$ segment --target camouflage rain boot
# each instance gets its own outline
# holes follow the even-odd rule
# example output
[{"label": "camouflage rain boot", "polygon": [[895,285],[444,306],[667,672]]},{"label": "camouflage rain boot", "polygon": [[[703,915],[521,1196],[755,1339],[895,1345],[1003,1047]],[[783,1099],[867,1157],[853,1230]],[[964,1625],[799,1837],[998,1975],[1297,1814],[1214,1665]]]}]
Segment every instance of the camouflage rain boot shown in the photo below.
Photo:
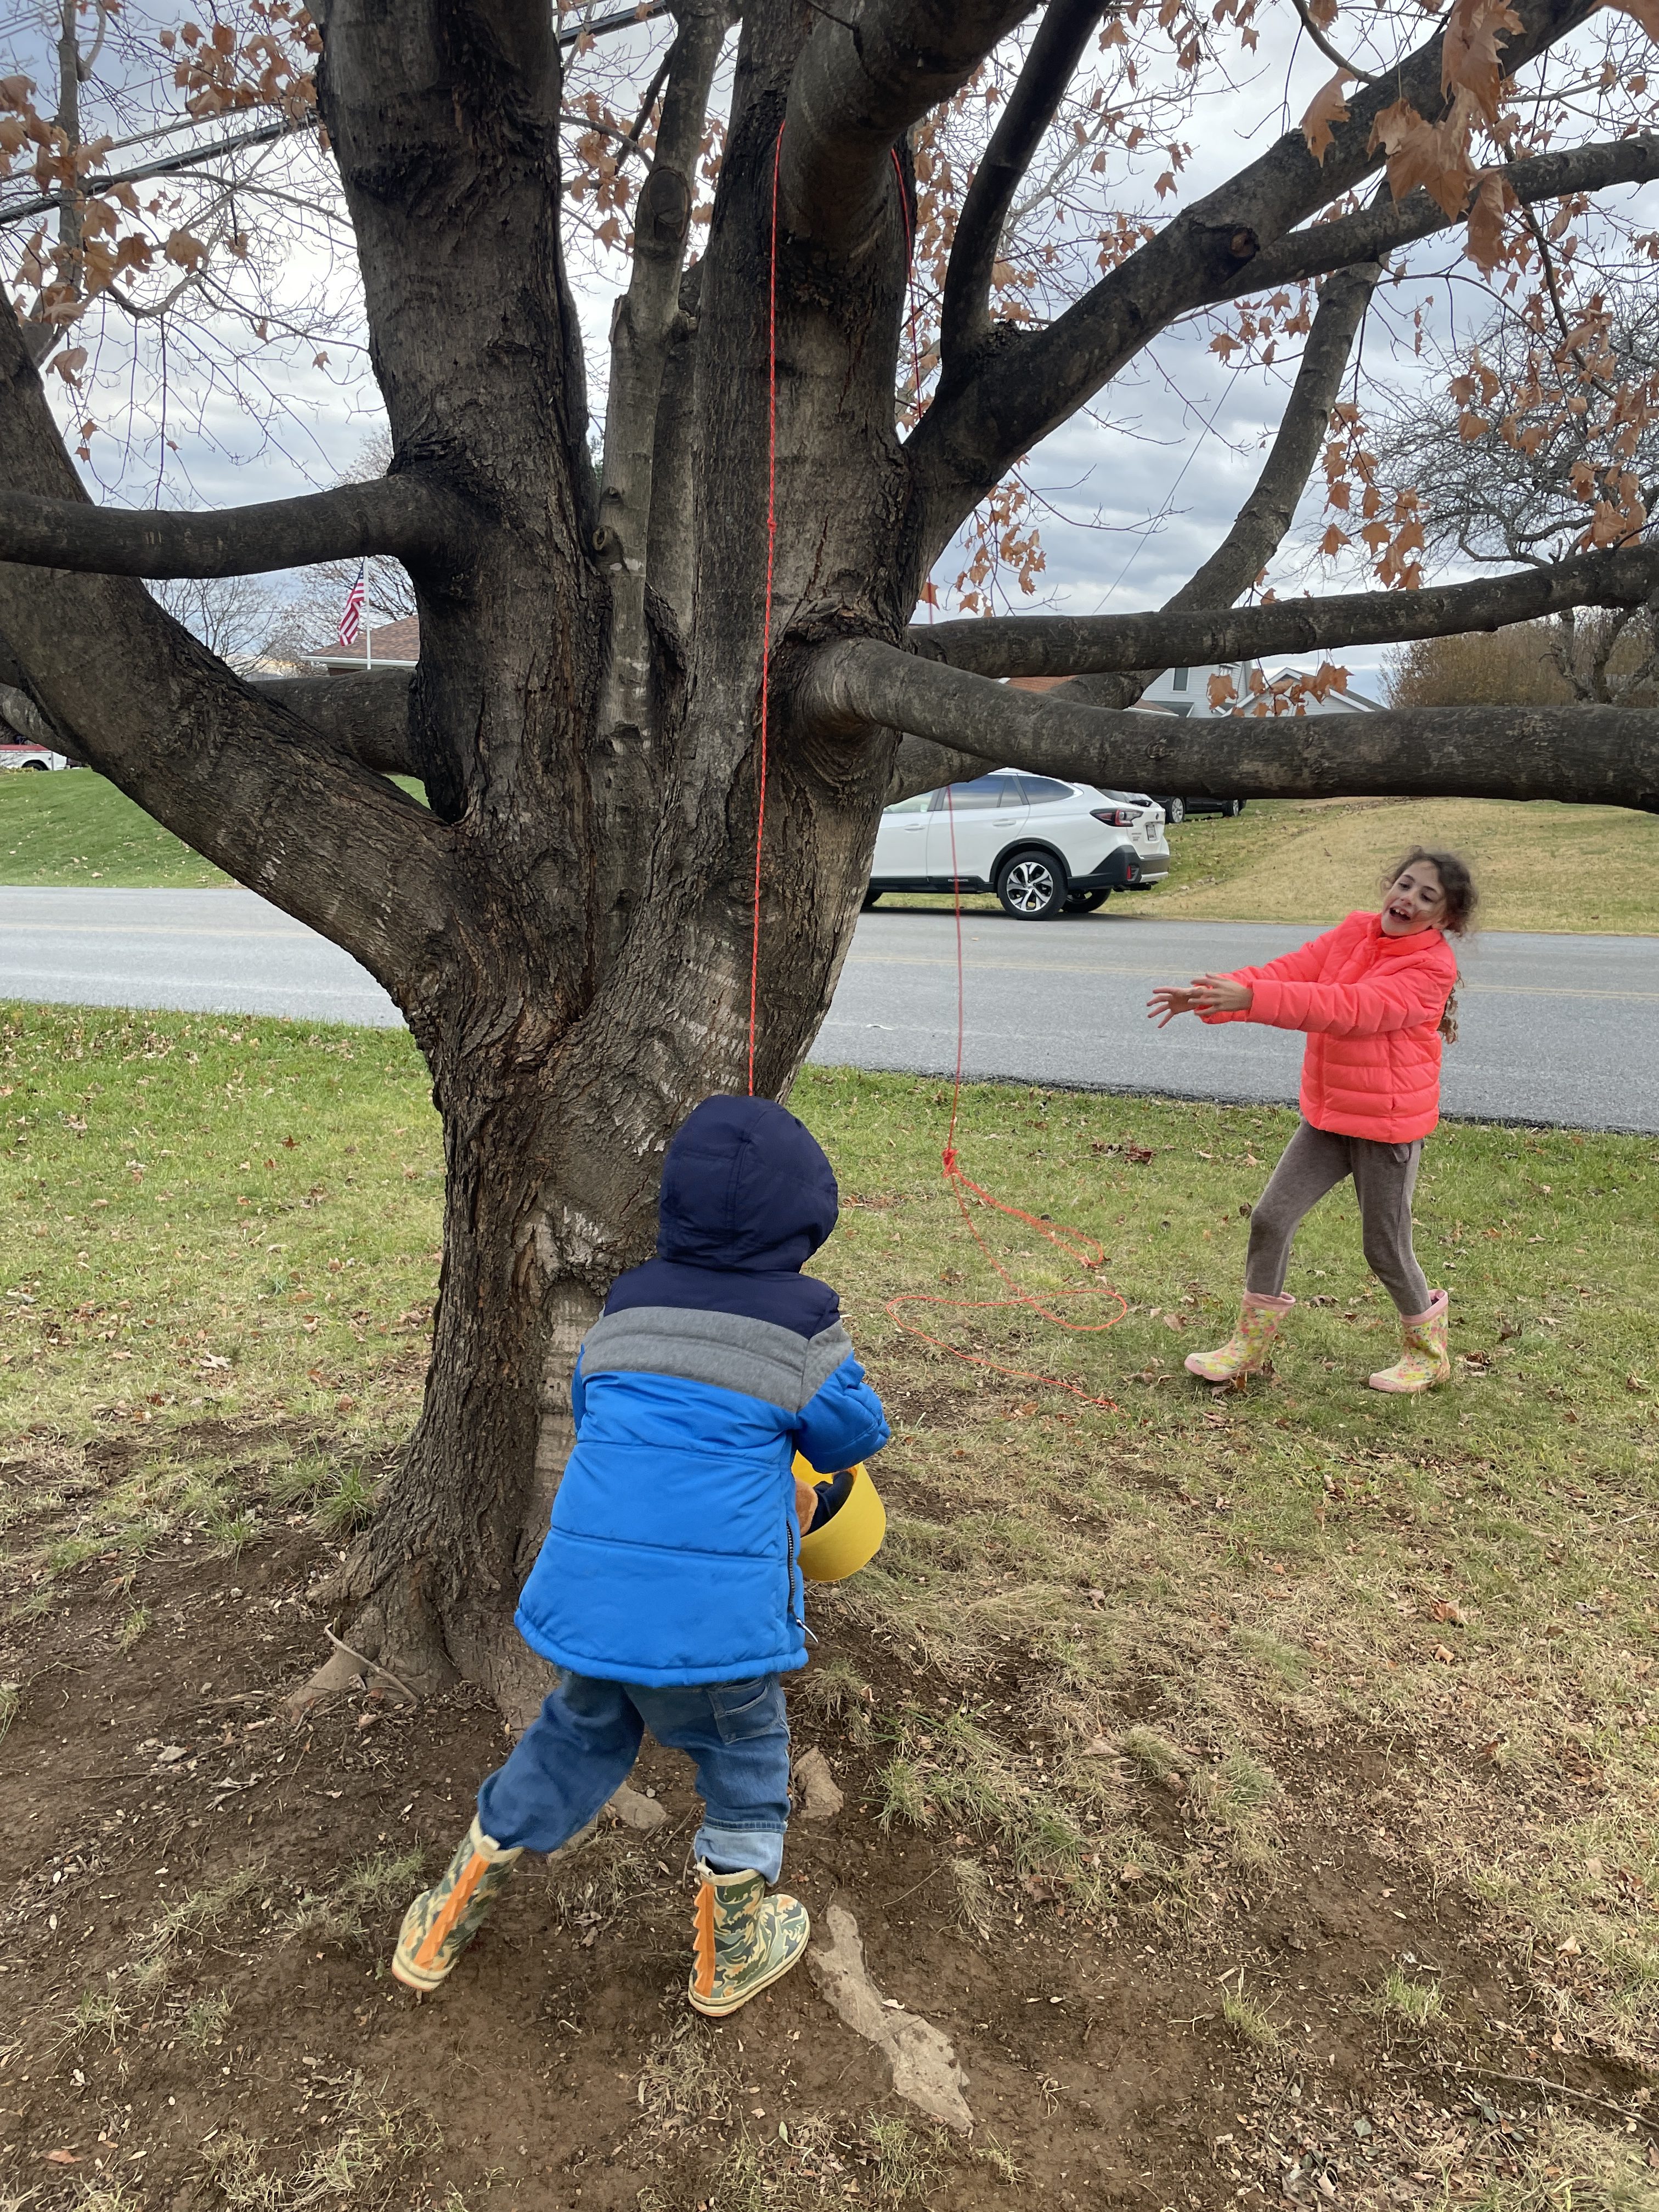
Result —
[{"label": "camouflage rain boot", "polygon": [[417,1896],[404,1915],[392,1966],[394,1977],[416,1991],[430,1991],[441,1983],[477,1932],[501,1887],[522,1853],[520,1848],[503,1849],[482,1832],[476,1813],[466,1835],[438,1884]]},{"label": "camouflage rain boot", "polygon": [[1422,1315],[1401,1318],[1406,1350],[1395,1365],[1370,1376],[1370,1388],[1391,1394],[1419,1394],[1450,1380],[1451,1370],[1448,1350],[1448,1292],[1444,1289],[1434,1294],[1430,1306]]},{"label": "camouflage rain boot", "polygon": [[1296,1303],[1289,1294],[1267,1294],[1245,1291],[1234,1335],[1213,1352],[1189,1353],[1183,1363],[1188,1371],[1212,1384],[1231,1383],[1261,1369],[1267,1360],[1283,1317]]},{"label": "camouflage rain boot", "polygon": [[718,1873],[699,1862],[700,1886],[695,1913],[694,1965],[688,1988],[689,2001],[697,2012],[714,2018],[730,2014],[786,1973],[805,1953],[811,1928],[807,1911],[794,1899],[781,1893],[768,1896],[765,1877],[757,1872]]}]

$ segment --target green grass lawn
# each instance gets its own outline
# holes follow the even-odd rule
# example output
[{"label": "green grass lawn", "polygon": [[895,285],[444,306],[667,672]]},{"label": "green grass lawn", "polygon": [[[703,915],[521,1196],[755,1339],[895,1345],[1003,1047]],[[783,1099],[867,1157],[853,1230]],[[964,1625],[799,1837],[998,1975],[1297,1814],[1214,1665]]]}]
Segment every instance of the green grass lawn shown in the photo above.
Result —
[{"label": "green grass lawn", "polygon": [[111,782],[86,769],[46,774],[15,770],[0,775],[0,882],[13,884],[106,884],[115,887],[209,887],[226,884],[231,879],[149,817]]},{"label": "green grass lawn", "polygon": [[[1217,1396],[1183,1374],[1182,1354],[1226,1333],[1238,1287],[1248,1209],[1293,1123],[1286,1112],[979,1087],[965,1094],[961,1141],[967,1169],[1007,1201],[1097,1237],[1128,1310],[1107,1331],[1067,1334],[1022,1308],[892,1304],[1004,1297],[938,1174],[947,1097],[931,1082],[811,1068],[794,1099],[835,1159],[845,1210],[823,1261],[896,1428],[878,1471],[891,1519],[880,1560],[821,1606],[828,1651],[805,1687],[824,1711],[863,1692],[833,1653],[841,1621],[963,1686],[954,1721],[902,1703],[875,1713],[885,1822],[954,1838],[966,1912],[987,1852],[1076,1896],[1081,1911],[1133,1910],[1170,1940],[1212,1922],[1219,1899],[1271,1890],[1291,1744],[1408,1747],[1412,1774],[1388,1847],[1534,1951],[1559,2009],[1560,2045],[1641,2057],[1659,2041],[1659,1623],[1650,1550],[1659,1452],[1659,1153],[1653,1139],[1457,1126],[1431,1141],[1419,1190],[1419,1247],[1432,1280],[1452,1286],[1455,1385],[1421,1400],[1385,1400],[1364,1386],[1397,1343],[1391,1309],[1362,1264],[1352,1199],[1339,1193],[1308,1224],[1291,1279],[1299,1299],[1273,1376]],[[0,1021],[4,1253],[0,1405],[8,1449],[60,1468],[58,1489],[9,1492],[5,1520],[27,1526],[3,1569],[13,1620],[51,1607],[55,1580],[88,1560],[196,1540],[246,1548],[296,1504],[338,1534],[372,1511],[375,1481],[416,1408],[438,1261],[441,1149],[425,1073],[406,1036],[259,1021],[13,1008]],[[994,1217],[981,1233],[1022,1282],[1053,1293],[1097,1284],[1018,1222]],[[1148,1830],[1121,1778],[1126,1765],[1179,1786],[1198,1840]],[[975,1698],[975,1685],[1012,1652],[1027,1671],[1042,1731]],[[125,1473],[112,1485],[91,1447],[118,1434]],[[902,1322],[988,1362],[969,1365]]]}]

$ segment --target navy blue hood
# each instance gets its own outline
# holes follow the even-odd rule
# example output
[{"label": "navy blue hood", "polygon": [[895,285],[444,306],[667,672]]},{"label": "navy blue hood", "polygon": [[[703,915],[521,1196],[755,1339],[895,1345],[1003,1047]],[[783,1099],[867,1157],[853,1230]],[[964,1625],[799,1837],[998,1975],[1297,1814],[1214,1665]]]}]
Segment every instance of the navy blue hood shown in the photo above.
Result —
[{"label": "navy blue hood", "polygon": [[702,1101],[675,1134],[665,1158],[659,1203],[659,1260],[709,1268],[770,1272],[799,1269],[831,1234],[838,1217],[838,1190],[826,1154],[801,1122],[775,1101],[718,1095]]}]

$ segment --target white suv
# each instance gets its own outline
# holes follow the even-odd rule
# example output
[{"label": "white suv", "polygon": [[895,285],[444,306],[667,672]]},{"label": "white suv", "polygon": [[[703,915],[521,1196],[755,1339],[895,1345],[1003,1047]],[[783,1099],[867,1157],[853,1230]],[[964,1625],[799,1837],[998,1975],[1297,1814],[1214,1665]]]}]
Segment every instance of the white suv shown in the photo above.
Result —
[{"label": "white suv", "polygon": [[884,810],[880,820],[866,905],[889,891],[951,891],[953,873],[963,890],[994,890],[1006,912],[1015,919],[1036,921],[1097,908],[1114,890],[1139,888],[1163,879],[1170,867],[1163,811],[1144,794],[1112,793],[1010,769],[950,787],[950,808],[943,788],[908,799]]}]

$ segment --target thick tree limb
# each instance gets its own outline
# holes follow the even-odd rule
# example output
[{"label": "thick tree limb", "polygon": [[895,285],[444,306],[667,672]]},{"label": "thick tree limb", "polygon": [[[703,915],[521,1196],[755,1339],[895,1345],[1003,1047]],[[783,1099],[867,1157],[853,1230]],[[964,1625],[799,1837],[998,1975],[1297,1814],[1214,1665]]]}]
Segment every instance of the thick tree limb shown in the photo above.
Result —
[{"label": "thick tree limb", "polygon": [[948,262],[942,307],[941,345],[945,379],[990,331],[989,295],[1005,222],[1014,196],[1047,128],[1052,123],[1085,46],[1103,12],[1103,0],[1050,0],[1042,21],[964,200]]},{"label": "thick tree limb", "polygon": [[[428,1015],[463,927],[447,885],[441,825],[404,794],[318,739],[301,721],[245,686],[130,578],[75,574],[0,562],[0,636],[43,713],[66,734],[75,755],[100,770],[146,811],[234,876],[345,947],[373,971],[417,1023]],[[10,311],[0,313],[0,479],[52,505],[71,505],[80,489]]]},{"label": "thick tree limb", "polygon": [[844,257],[856,251],[873,234],[892,186],[890,152],[910,124],[957,90],[988,52],[1030,12],[1035,0],[866,0],[863,8],[846,13],[823,8],[791,80],[783,137],[781,182],[784,213],[789,229]]},{"label": "thick tree limb", "polygon": [[28,694],[16,686],[0,683],[0,723],[7,726],[9,735],[51,749],[58,750],[64,742],[60,735]]},{"label": "thick tree limb", "polygon": [[160,579],[214,577],[263,573],[372,554],[390,554],[413,564],[460,566],[477,523],[459,500],[406,476],[399,475],[282,501],[216,512],[117,510],[9,491],[0,494],[0,560],[66,571]]},{"label": "thick tree limb", "polygon": [[[542,778],[554,817],[574,837],[586,803],[586,761],[568,723],[586,717],[586,641],[604,635],[605,587],[591,566],[595,488],[586,441],[586,397],[579,316],[565,276],[561,246],[560,58],[553,10],[496,0],[331,0],[317,87],[357,240],[374,362],[400,464],[449,489],[489,519],[464,593],[414,570],[425,651],[411,723],[418,768],[440,818],[459,821],[488,779],[503,803],[515,778]],[[535,627],[561,679],[527,699],[501,648],[501,629]],[[568,854],[572,896],[581,865]],[[567,878],[562,860],[544,879]]]},{"label": "thick tree limb", "polygon": [[[1248,268],[1250,291],[1265,290],[1383,255],[1454,227],[1464,216],[1449,216],[1420,188],[1397,203],[1390,198],[1352,216],[1296,231],[1265,247]],[[1489,173],[1508,185],[1523,205],[1528,206],[1583,191],[1595,192],[1621,184],[1643,184],[1659,179],[1659,137],[1646,133],[1626,140],[1596,143],[1520,161]]]},{"label": "thick tree limb", "polygon": [[825,736],[855,737],[884,725],[992,760],[1113,788],[1172,790],[1218,796],[1451,795],[1613,805],[1659,812],[1659,714],[1607,708],[1424,709],[1365,714],[1191,720],[1091,708],[994,684],[870,639],[823,647],[811,661],[797,702],[809,726]]},{"label": "thick tree limb", "polygon": [[249,688],[272,701],[362,766],[384,775],[417,775],[410,735],[410,706],[413,672],[406,668],[368,671],[338,676],[253,678]]},{"label": "thick tree limb", "polygon": [[1069,676],[1172,665],[1191,666],[1499,629],[1587,605],[1638,607],[1659,587],[1659,544],[1586,554],[1566,562],[1454,586],[1277,601],[1255,606],[1171,609],[1114,617],[1013,617],[912,626],[907,638],[915,653],[984,676]]},{"label": "thick tree limb", "polygon": [[890,806],[905,798],[953,782],[969,781],[988,772],[996,763],[908,734],[902,737],[896,751],[884,804]]},{"label": "thick tree limb", "polygon": [[[1353,98],[1349,121],[1337,126],[1322,164],[1310,155],[1300,131],[1287,133],[1265,155],[1174,219],[1046,328],[987,351],[955,392],[938,398],[908,441],[922,510],[920,532],[924,568],[935,559],[961,522],[1018,457],[1071,415],[1171,322],[1197,307],[1255,289],[1255,264],[1266,247],[1376,171],[1384,157],[1370,145],[1372,127],[1382,109],[1403,97],[1429,118],[1443,110],[1441,32],[1390,72],[1388,82]],[[1504,70],[1510,74],[1576,28],[1594,9],[1593,0],[1515,0],[1521,27],[1502,44]]]}]

